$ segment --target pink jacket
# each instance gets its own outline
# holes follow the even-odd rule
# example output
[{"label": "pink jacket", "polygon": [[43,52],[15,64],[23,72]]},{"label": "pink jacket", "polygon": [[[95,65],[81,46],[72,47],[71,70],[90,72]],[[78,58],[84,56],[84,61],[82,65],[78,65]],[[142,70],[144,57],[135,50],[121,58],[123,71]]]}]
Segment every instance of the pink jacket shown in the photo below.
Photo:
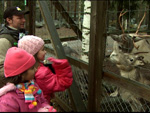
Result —
[{"label": "pink jacket", "polygon": [[[31,109],[29,109],[28,104],[29,103],[25,103],[24,93],[17,89],[15,85],[11,83],[8,83],[8,84],[0,89],[0,112],[45,112],[47,111],[48,113],[48,108],[49,110],[51,106],[50,106],[47,101],[43,96],[43,92],[41,95],[35,94],[35,96],[34,96],[37,100],[37,106]],[[35,82],[35,86],[39,88],[37,84]]]},{"label": "pink jacket", "polygon": [[37,71],[35,75],[36,82],[42,90],[45,98],[50,102],[50,95],[55,92],[62,91],[63,91],[71,86],[73,80],[71,66],[70,67],[69,63],[67,59],[55,59],[51,57],[52,58],[48,58],[48,60],[52,62],[52,66],[54,69],[56,74],[52,73],[52,72],[49,68],[49,67],[44,66],[41,62],[40,66]]}]

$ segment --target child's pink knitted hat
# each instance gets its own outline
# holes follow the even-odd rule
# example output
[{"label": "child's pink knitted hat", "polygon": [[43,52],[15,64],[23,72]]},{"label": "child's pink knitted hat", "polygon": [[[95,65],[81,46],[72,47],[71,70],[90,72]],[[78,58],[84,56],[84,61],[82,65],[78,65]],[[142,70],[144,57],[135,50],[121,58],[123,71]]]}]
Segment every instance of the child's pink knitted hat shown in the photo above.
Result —
[{"label": "child's pink knitted hat", "polygon": [[32,67],[35,63],[36,62],[34,57],[32,57],[34,56],[28,53],[24,50],[16,47],[12,47],[10,48],[9,48],[6,54],[5,60],[4,63],[4,71],[5,77],[10,77],[18,75],[22,73]]},{"label": "child's pink knitted hat", "polygon": [[44,41],[39,37],[31,35],[25,35],[27,36],[23,36],[18,42],[18,47],[25,50],[29,53],[33,55],[35,55],[41,48],[44,44]]}]

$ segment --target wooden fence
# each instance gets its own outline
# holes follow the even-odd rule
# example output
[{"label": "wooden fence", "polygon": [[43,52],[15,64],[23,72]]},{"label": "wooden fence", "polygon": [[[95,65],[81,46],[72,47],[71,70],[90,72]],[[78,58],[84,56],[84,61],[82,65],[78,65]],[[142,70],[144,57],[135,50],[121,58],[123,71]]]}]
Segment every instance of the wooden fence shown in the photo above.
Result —
[{"label": "wooden fence", "polygon": [[[106,10],[106,2],[108,1],[92,1],[91,25],[92,25],[91,29],[90,48],[90,53],[89,64],[88,64],[84,62],[65,55],[61,42],[54,25],[53,19],[50,14],[52,9],[50,11],[47,2],[42,0],[38,0],[41,12],[45,22],[51,38],[49,39],[52,44],[54,48],[54,49],[50,51],[55,53],[58,58],[67,58],[71,64],[81,69],[85,69],[88,73],[88,96],[87,105],[83,102],[82,97],[79,90],[77,86],[78,81],[74,81],[72,85],[68,90],[68,92],[71,102],[71,107],[73,108],[69,108],[58,96],[56,100],[64,110],[69,111],[71,110],[80,112],[83,111],[88,111],[97,112],[101,111],[101,104],[102,96],[101,96],[103,91],[102,88],[102,81],[106,81],[113,84],[128,90],[145,99],[149,101],[150,99],[150,88],[137,82],[133,81],[112,73],[107,70],[104,70],[103,67],[104,56],[106,41],[106,35],[107,35],[105,30]],[[68,23],[81,39],[82,39],[82,33],[78,27],[76,26],[77,27],[72,26],[72,24],[76,25],[75,24],[71,17],[69,16],[58,0],[55,0],[55,2],[51,1],[58,11],[66,12],[62,14],[64,19],[66,19]],[[28,29],[30,34],[34,34],[35,26],[31,24],[34,23],[35,19],[31,18],[34,13],[34,12],[29,15],[30,21],[31,21],[28,25],[30,29]],[[36,7],[27,7],[31,12]],[[28,3],[34,4],[34,2],[29,0]],[[76,10],[75,8],[74,11]],[[75,75],[74,78],[75,80]]]}]

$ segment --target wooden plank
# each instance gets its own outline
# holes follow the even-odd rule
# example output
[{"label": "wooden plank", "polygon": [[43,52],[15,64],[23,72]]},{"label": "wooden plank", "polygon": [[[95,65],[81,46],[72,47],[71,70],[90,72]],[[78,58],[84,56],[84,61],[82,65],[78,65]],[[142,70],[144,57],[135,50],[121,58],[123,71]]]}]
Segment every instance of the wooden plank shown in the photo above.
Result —
[{"label": "wooden plank", "polygon": [[[54,48],[56,55],[59,59],[66,59],[66,56],[60,40],[59,37],[58,33],[57,32],[55,27],[54,22],[50,14],[51,14],[47,3],[48,2],[39,0],[38,1],[42,15],[45,21],[49,34],[51,35],[50,39]],[[73,107],[74,110],[79,112],[80,111],[86,111],[86,108],[82,99],[81,95],[77,86],[76,82],[73,80],[73,82],[70,88],[68,89],[69,93],[69,97],[71,97],[71,100]],[[73,78],[74,79],[74,75]]]},{"label": "wooden plank", "polygon": [[84,60],[76,59],[73,57],[66,55],[69,62],[73,65],[83,70],[83,69],[87,70],[88,68],[88,63],[83,61]]},{"label": "wooden plank", "polygon": [[[61,42],[68,41],[78,40],[77,39],[77,37],[73,37],[75,36],[71,37],[64,37],[60,38]],[[45,43],[46,44],[51,43],[50,39],[44,39]]]},{"label": "wooden plank", "polygon": [[[112,30],[111,32],[111,30],[107,32],[108,35],[113,34],[118,35],[122,34],[122,31],[120,30]],[[136,32],[136,28],[135,30],[125,30],[124,32],[129,34],[130,33],[135,33]],[[150,32],[150,30],[139,30],[138,34],[143,33],[147,34],[145,33]]]},{"label": "wooden plank", "polygon": [[105,39],[104,35],[105,33],[105,29],[106,11],[106,1],[91,1],[91,19],[90,40],[90,45],[89,54],[90,52],[89,61],[89,72],[88,70],[89,76],[89,83],[88,88],[89,86],[88,93],[88,112],[100,112],[101,95],[102,93],[101,86],[102,88],[102,73],[103,65],[104,55],[105,49],[104,51],[105,45]]},{"label": "wooden plank", "polygon": [[[82,33],[78,27],[69,15],[61,4],[58,0],[56,0],[52,2],[57,9],[65,20],[67,21],[65,22],[68,22],[70,26],[77,35],[81,41],[82,39]],[[69,1],[68,2],[69,4]],[[69,6],[68,5],[68,7],[69,7]]]},{"label": "wooden plank", "polygon": [[74,3],[74,20],[76,21],[77,8],[77,0],[75,0]]}]

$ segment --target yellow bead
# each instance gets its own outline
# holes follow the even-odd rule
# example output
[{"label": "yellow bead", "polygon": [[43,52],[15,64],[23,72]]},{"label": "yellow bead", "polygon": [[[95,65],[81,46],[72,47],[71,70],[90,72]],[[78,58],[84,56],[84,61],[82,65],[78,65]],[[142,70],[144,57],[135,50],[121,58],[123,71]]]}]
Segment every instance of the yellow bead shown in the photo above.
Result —
[{"label": "yellow bead", "polygon": [[37,102],[35,102],[31,103],[35,106],[37,105]]}]

